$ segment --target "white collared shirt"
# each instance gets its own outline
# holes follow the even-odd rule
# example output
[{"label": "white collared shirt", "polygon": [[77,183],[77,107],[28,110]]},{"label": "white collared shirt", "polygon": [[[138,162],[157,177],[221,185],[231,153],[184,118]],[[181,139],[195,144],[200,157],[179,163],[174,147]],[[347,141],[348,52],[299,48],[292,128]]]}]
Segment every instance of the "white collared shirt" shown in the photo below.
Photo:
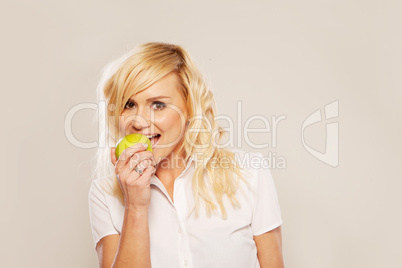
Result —
[{"label": "white collared shirt", "polygon": [[[249,159],[254,158],[254,163],[261,161],[257,167],[249,165],[244,167],[251,172],[251,176],[246,178],[256,191],[252,191],[242,182],[236,196],[241,205],[239,209],[234,209],[227,198],[224,202],[228,217],[225,221],[220,215],[214,215],[207,217],[201,202],[201,207],[199,217],[195,219],[193,215],[187,217],[188,212],[192,209],[194,202],[192,190],[192,176],[195,170],[195,159],[191,158],[182,174],[174,180],[173,203],[161,181],[154,174],[151,178],[151,200],[148,211],[151,263],[153,268],[226,268],[255,268],[260,267],[257,256],[257,250],[253,237],[269,231],[281,225],[282,221],[278,199],[273,179],[261,153],[252,153],[238,150],[234,152],[243,160],[249,153]],[[94,180],[89,193],[89,207],[91,227],[95,245],[102,238],[108,235],[121,233],[124,214],[124,207],[117,198],[104,192],[100,186],[99,181]]]}]

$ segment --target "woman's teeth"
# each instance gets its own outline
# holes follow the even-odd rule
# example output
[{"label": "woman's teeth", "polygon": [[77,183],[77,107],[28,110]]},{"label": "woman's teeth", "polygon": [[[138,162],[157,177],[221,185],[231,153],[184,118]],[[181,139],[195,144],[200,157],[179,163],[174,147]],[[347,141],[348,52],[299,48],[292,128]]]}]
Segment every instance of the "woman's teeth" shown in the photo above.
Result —
[{"label": "woman's teeth", "polygon": [[157,134],[153,135],[147,136],[149,139],[153,138],[159,135],[160,134]]}]

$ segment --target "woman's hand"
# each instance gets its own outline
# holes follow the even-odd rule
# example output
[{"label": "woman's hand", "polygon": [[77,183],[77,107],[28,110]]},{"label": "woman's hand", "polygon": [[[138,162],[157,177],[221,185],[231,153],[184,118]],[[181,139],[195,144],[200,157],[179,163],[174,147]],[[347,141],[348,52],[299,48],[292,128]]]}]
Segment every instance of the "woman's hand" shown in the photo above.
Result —
[{"label": "woman's hand", "polygon": [[[125,199],[125,205],[126,209],[140,210],[144,209],[148,209],[151,194],[150,189],[150,178],[156,171],[155,167],[156,163],[152,152],[146,151],[143,143],[139,143],[125,149],[117,161],[115,153],[116,148],[112,146],[111,153],[111,159],[114,166],[117,177]],[[134,170],[135,166],[138,169],[143,170],[143,174],[140,175],[137,171]]]}]

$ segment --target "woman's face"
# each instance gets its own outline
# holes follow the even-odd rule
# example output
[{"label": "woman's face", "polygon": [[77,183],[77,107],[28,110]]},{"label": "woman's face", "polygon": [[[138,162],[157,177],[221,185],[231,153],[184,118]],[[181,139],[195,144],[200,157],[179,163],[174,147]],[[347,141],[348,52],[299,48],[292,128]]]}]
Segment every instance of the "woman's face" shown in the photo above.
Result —
[{"label": "woman's face", "polygon": [[157,134],[161,137],[152,138],[153,152],[155,160],[159,163],[163,159],[167,157],[171,157],[179,154],[178,150],[182,142],[186,128],[186,123],[188,119],[188,115],[185,101],[180,93],[180,88],[177,73],[170,73],[145,90],[130,97],[130,99],[126,104],[124,110],[119,119],[120,138],[126,135],[136,133],[143,134],[148,136]]}]

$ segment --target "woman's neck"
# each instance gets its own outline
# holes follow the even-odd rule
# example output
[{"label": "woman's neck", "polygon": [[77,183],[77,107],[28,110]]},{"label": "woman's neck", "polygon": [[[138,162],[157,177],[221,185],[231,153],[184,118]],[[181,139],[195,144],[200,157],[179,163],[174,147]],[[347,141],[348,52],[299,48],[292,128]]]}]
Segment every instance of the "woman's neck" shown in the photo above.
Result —
[{"label": "woman's neck", "polygon": [[161,160],[158,164],[157,169],[155,174],[162,182],[171,183],[185,170],[186,166],[186,162],[184,156],[181,156],[173,152],[169,155],[169,156]]}]

